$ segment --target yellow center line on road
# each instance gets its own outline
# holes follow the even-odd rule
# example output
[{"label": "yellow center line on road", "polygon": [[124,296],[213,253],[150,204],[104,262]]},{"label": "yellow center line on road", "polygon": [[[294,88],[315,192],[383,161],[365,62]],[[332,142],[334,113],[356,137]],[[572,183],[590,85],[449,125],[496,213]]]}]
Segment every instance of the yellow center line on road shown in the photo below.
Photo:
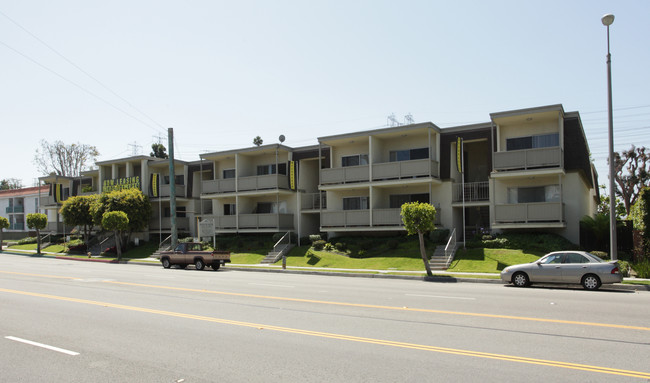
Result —
[{"label": "yellow center line on road", "polygon": [[299,329],[254,323],[237,321],[205,316],[160,310],[75,298],[0,288],[0,292],[84,304],[152,314],[230,325],[238,326],[310,336],[356,342],[401,348],[457,355],[506,361],[520,363],[539,365],[615,375],[646,379],[650,379],[650,373],[597,366],[515,356],[425,345],[369,338]]},{"label": "yellow center line on road", "polygon": [[103,281],[106,283],[131,286],[171,290],[212,294],[220,295],[285,301],[331,305],[388,310],[393,310],[442,314],[502,319],[542,322],[586,326],[591,326],[632,330],[650,331],[650,327],[646,327],[603,323],[575,321],[517,316],[464,312],[404,307],[375,305],[354,303],[328,301],[281,297],[259,295],[208,290],[145,284],[137,283],[113,281]]}]

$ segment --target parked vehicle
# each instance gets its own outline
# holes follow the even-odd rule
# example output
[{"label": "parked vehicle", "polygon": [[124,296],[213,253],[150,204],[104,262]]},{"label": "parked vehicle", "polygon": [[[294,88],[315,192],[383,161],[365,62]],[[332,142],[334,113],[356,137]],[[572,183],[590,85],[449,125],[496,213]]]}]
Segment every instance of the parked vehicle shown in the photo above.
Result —
[{"label": "parked vehicle", "polygon": [[617,261],[604,261],[591,253],[579,251],[560,251],[547,254],[538,260],[534,262],[506,267],[501,273],[501,279],[506,283],[510,283],[518,287],[525,287],[533,283],[549,283],[580,284],[587,290],[596,290],[603,284],[619,283],[623,280],[618,267]]},{"label": "parked vehicle", "polygon": [[218,270],[220,266],[230,262],[230,252],[226,251],[208,251],[204,250],[201,243],[189,242],[184,243],[179,243],[174,250],[166,251],[161,252],[160,260],[164,268],[169,268],[174,265],[184,268],[193,263],[197,270],[202,270],[207,266],[211,266],[214,271]]}]

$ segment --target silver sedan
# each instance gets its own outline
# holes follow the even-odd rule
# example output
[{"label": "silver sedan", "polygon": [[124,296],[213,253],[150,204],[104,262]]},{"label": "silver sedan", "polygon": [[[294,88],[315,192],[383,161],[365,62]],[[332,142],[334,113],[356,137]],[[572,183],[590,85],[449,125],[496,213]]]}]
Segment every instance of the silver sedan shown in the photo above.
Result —
[{"label": "silver sedan", "polygon": [[506,283],[511,283],[515,286],[520,287],[528,286],[532,283],[548,283],[581,284],[586,290],[596,290],[603,284],[620,283],[622,278],[616,261],[604,261],[591,253],[579,251],[560,251],[547,254],[535,262],[505,267],[501,273],[501,279]]}]

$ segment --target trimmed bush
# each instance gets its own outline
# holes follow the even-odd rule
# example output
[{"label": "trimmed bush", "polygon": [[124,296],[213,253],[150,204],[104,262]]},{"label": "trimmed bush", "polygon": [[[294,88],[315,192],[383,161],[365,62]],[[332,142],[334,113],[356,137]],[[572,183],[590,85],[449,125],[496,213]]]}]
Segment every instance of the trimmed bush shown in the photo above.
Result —
[{"label": "trimmed bush", "polygon": [[37,237],[26,237],[22,239],[21,238],[18,242],[18,245],[32,244],[37,243]]},{"label": "trimmed bush", "polygon": [[591,254],[596,256],[603,260],[607,260],[610,258],[608,254],[608,253],[601,251],[590,251]]},{"label": "trimmed bush", "polygon": [[309,240],[312,244],[317,241],[319,241],[323,238],[320,237],[322,236],[318,234],[312,234],[314,235],[309,235]]},{"label": "trimmed bush", "polygon": [[316,250],[322,250],[325,245],[326,245],[326,241],[322,240],[317,240],[312,243],[312,247]]},{"label": "trimmed bush", "polygon": [[345,251],[347,249],[347,245],[344,243],[338,242],[333,246],[339,251]]},{"label": "trimmed bush", "polygon": [[326,243],[323,247],[325,251],[330,251],[334,250],[334,246],[330,243]]},{"label": "trimmed bush", "polygon": [[643,278],[645,279],[650,278],[650,260],[647,259],[645,260],[632,265],[632,267],[636,273],[638,278]]}]

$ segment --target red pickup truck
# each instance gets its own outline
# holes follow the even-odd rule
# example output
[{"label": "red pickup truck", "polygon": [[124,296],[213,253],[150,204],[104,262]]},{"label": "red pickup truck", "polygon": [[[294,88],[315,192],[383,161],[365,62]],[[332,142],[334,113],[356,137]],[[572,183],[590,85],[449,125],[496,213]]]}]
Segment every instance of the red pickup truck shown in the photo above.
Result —
[{"label": "red pickup truck", "polygon": [[175,264],[184,269],[188,264],[193,264],[197,270],[202,270],[207,266],[211,266],[214,271],[218,270],[220,266],[230,262],[230,252],[226,251],[204,251],[201,243],[189,242],[178,244],[175,249],[161,252],[160,260],[164,268],[169,268]]}]

